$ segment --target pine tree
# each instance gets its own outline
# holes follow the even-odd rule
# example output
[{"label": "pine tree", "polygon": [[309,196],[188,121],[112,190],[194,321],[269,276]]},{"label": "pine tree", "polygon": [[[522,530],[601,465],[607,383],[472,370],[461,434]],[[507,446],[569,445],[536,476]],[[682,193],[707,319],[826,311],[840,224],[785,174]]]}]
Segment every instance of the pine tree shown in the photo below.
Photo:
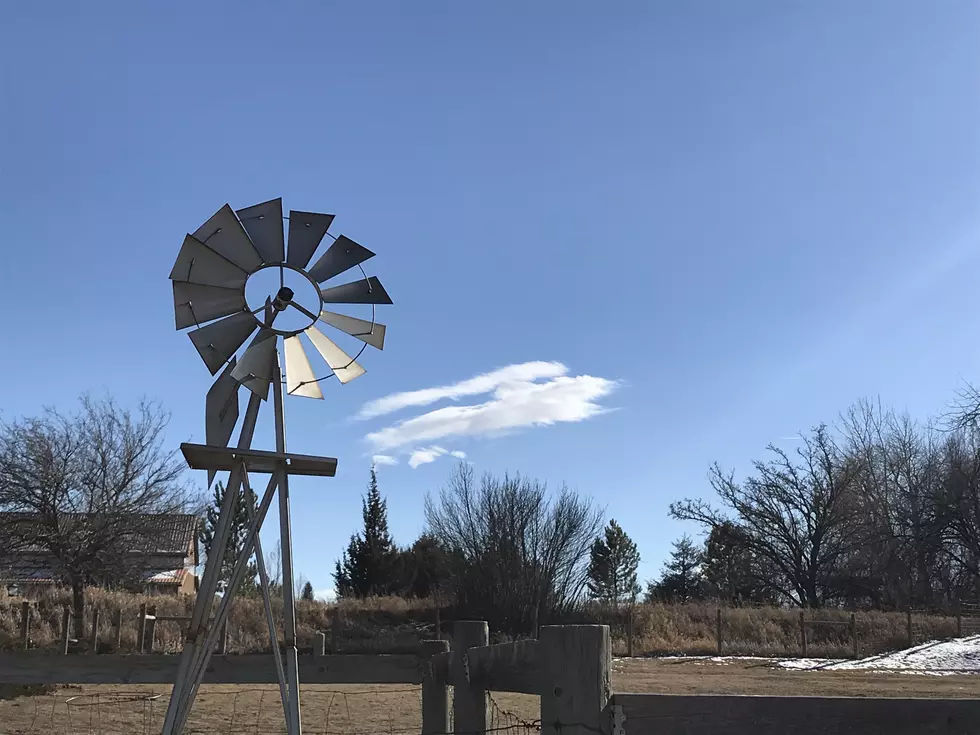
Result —
[{"label": "pine tree", "polygon": [[661,579],[656,582],[648,582],[646,595],[647,601],[686,602],[703,597],[703,578],[701,568],[704,559],[702,550],[686,534],[674,542],[670,560],[665,563]]},{"label": "pine tree", "polygon": [[363,532],[352,536],[347,548],[338,562],[333,576],[338,597],[364,597],[392,593],[397,584],[396,575],[397,550],[388,530],[386,502],[379,492],[375,467],[371,467],[368,491],[362,502]]},{"label": "pine tree", "polygon": [[614,519],[610,521],[602,537],[596,538],[592,546],[588,574],[588,587],[590,595],[595,599],[615,604],[625,601],[633,600],[640,589],[637,583],[637,569],[640,559],[636,545]]},{"label": "pine tree", "polygon": [[[250,523],[244,488],[241,487],[234,502],[229,538],[220,567],[218,589],[224,591],[231,577],[238,555],[244,547]],[[220,482],[215,485],[212,501],[206,510],[205,521],[199,533],[199,541],[205,557],[210,555],[221,507],[226,491],[225,486]],[[250,561],[239,589],[239,594],[249,594],[257,589],[256,581],[257,567],[254,561]]]},{"label": "pine tree", "polygon": [[300,599],[306,601],[314,602],[314,593],[312,585],[308,580],[303,586],[301,592]]}]

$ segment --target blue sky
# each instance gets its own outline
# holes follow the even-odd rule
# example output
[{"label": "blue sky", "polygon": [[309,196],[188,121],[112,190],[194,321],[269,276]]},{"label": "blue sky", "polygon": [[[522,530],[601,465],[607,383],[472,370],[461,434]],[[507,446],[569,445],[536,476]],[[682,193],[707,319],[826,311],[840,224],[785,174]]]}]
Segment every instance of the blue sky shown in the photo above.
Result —
[{"label": "blue sky", "polygon": [[[0,276],[8,317],[0,379],[3,417],[31,414],[46,404],[68,409],[82,391],[109,391],[126,403],[148,394],[173,411],[168,441],[203,440],[203,405],[210,377],[185,335],[174,331],[169,272],[182,240],[227,201],[236,209],[282,195],[286,208],[336,213],[331,233],[345,233],[379,254],[370,264],[396,302],[377,314],[389,328],[385,351],[363,355],[368,374],[346,385],[328,384],[325,401],[286,400],[289,449],[339,457],[336,479],[292,483],[296,566],[319,590],[329,587],[332,564],[360,519],[360,499],[374,453],[398,459],[379,471],[396,540],[409,543],[421,529],[423,495],[440,487],[460,451],[481,471],[519,471],[593,496],[638,541],[643,579],[654,575],[682,525],[665,517],[669,501],[710,492],[705,477],[712,460],[740,471],[765,448],[834,415],[856,399],[872,395],[921,417],[946,405],[964,380],[978,380],[976,275],[980,261],[980,70],[976,40],[980,6],[972,2],[743,2],[230,4],[11,4],[0,29],[0,243],[5,261]],[[384,396],[448,386],[425,405]],[[459,423],[459,407],[479,406],[480,421]],[[476,385],[459,383],[509,366],[522,366]],[[272,447],[269,411],[255,444]]]}]

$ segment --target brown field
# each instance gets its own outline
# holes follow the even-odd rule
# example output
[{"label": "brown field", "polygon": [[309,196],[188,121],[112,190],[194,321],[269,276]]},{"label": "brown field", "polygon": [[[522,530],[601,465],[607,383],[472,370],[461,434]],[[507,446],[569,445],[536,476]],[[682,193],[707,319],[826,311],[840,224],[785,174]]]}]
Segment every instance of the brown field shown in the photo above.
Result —
[{"label": "brown field", "polygon": [[[733,661],[723,662],[646,659],[616,660],[612,684],[614,691],[687,694],[725,694],[980,698],[980,676],[936,676],[858,672],[792,671],[777,669],[765,661]],[[104,686],[62,687],[53,692],[31,696],[14,696],[14,692],[0,693],[0,732],[15,735],[38,734],[105,735],[159,732],[166,706],[167,686]],[[303,686],[304,733],[328,735],[375,735],[418,732],[420,725],[420,688],[400,685],[371,686],[355,685]],[[249,733],[267,735],[284,732],[277,687],[203,686],[186,732],[191,733]],[[536,731],[537,697],[494,692],[491,707],[497,732],[519,735]]]}]

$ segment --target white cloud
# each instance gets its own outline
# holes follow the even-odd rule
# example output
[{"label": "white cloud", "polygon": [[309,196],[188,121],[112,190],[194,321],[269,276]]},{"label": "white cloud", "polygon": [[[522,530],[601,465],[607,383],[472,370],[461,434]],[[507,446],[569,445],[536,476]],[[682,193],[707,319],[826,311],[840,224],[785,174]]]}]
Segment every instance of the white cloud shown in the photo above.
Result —
[{"label": "white cloud", "polygon": [[373,465],[382,466],[393,466],[398,464],[399,460],[393,456],[382,454],[375,454],[372,458]]},{"label": "white cloud", "polygon": [[452,456],[459,459],[466,459],[466,453],[462,451],[457,450],[455,451],[450,452],[451,456]]},{"label": "white cloud", "polygon": [[408,461],[409,466],[414,469],[423,464],[427,464],[433,462],[438,458],[446,454],[447,450],[437,446],[433,446],[428,448],[418,449],[412,452]]},{"label": "white cloud", "polygon": [[[388,451],[411,445],[418,446],[449,437],[490,435],[525,427],[552,425],[556,423],[584,421],[606,410],[596,402],[614,391],[617,385],[616,381],[588,375],[566,376],[567,369],[558,363],[537,363],[511,366],[452,386],[390,396],[368,404],[362,410],[362,415],[378,415],[395,409],[390,406],[422,405],[438,399],[431,396],[445,397],[465,386],[466,396],[478,391],[475,381],[482,381],[480,392],[492,392],[491,399],[481,404],[443,407],[396,423],[365,436],[377,451]],[[438,454],[429,459],[430,449],[416,449],[409,461],[411,466],[433,461]],[[541,366],[551,366],[550,373]],[[533,382],[551,376],[544,382]],[[424,401],[417,396],[426,396]]]},{"label": "white cloud", "polygon": [[484,394],[506,385],[530,383],[536,380],[559,377],[567,374],[568,370],[566,366],[558,362],[535,361],[507,366],[454,384],[407,392],[391,394],[365,404],[358,413],[358,418],[366,419],[388,414],[405,408],[429,405],[443,399],[455,400],[462,397]]}]

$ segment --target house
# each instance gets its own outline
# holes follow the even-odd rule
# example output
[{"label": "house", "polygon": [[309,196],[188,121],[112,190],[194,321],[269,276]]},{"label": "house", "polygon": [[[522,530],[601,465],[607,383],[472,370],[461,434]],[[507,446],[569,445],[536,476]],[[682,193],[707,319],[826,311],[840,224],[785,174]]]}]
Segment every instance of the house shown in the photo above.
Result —
[{"label": "house", "polygon": [[[138,529],[131,534],[116,564],[127,570],[126,576],[131,580],[127,585],[147,593],[170,594],[190,594],[196,592],[198,583],[196,568],[200,562],[198,544],[199,518],[193,515],[177,514],[144,514],[134,517],[133,528]],[[56,573],[57,559],[40,543],[10,543],[6,549],[0,549],[0,586],[26,595],[37,588],[59,584],[62,576]],[[19,539],[30,538],[22,529],[31,527],[32,515],[20,513],[0,513],[0,528],[10,528],[12,524],[17,524]],[[86,516],[78,514],[67,514],[58,517],[85,529]],[[44,528],[39,522],[36,527]]]}]

